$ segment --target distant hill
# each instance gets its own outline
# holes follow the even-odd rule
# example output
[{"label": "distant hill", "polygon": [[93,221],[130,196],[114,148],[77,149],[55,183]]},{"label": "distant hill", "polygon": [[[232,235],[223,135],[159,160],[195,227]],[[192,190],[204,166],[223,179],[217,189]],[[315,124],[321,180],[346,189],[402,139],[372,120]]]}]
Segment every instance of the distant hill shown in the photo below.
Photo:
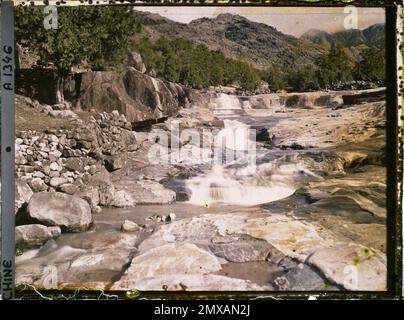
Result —
[{"label": "distant hill", "polygon": [[171,38],[182,38],[190,40],[196,43],[205,44],[210,50],[219,50],[228,57],[247,61],[259,69],[265,69],[271,65],[275,65],[279,67],[295,65],[303,65],[314,61],[318,56],[327,51],[324,46],[288,35],[283,34],[275,28],[262,23],[253,22],[239,15],[225,14],[221,14],[214,18],[203,18],[195,20],[187,24],[179,23],[160,16],[157,14],[136,11],[135,14],[143,17],[144,30],[150,38],[155,39],[163,36]]},{"label": "distant hill", "polygon": [[205,44],[209,49],[221,51],[228,57],[247,61],[260,70],[273,65],[281,68],[286,67],[303,65],[312,63],[320,55],[324,53],[337,44],[345,48],[347,53],[355,60],[360,59],[361,50],[370,47],[385,48],[385,28],[384,24],[373,25],[363,30],[348,30],[334,33],[330,33],[320,30],[311,30],[305,33],[299,38],[282,33],[275,28],[266,24],[254,22],[240,15],[226,14],[220,14],[214,18],[202,18],[194,20],[187,24],[176,22],[156,14],[145,12],[135,11],[136,15],[142,17],[145,31],[150,38],[155,39],[163,36],[170,38],[184,38],[198,44]]},{"label": "distant hill", "polygon": [[342,31],[334,33],[328,33],[324,31],[314,29],[310,30],[302,35],[299,39],[311,41],[316,44],[319,44],[325,47],[330,48],[335,45],[339,45],[346,48],[363,47],[376,47],[381,49],[385,47],[385,24],[375,24],[363,30],[354,29]]}]

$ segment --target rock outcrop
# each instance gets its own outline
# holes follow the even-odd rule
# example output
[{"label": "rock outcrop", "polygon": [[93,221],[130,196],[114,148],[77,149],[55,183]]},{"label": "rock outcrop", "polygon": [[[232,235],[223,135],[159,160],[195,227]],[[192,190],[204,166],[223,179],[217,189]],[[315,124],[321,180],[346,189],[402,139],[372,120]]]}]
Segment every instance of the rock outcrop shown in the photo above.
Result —
[{"label": "rock outcrop", "polygon": [[29,203],[27,210],[28,218],[47,226],[58,226],[65,232],[78,232],[87,230],[92,221],[91,210],[87,202],[80,198],[57,192],[41,192],[33,195]]},{"label": "rock outcrop", "polygon": [[21,249],[34,247],[38,247],[46,243],[49,239],[53,239],[59,237],[61,233],[61,229],[58,226],[48,227],[38,224],[27,225],[17,226],[15,230],[15,238],[16,246]]},{"label": "rock outcrop", "polygon": [[126,158],[125,154],[136,149],[136,139],[134,134],[131,130],[131,124],[126,120],[125,116],[115,111],[109,114],[103,113],[90,117],[89,122],[69,129],[48,129],[44,131],[29,130],[17,132],[17,138],[15,143],[16,153],[16,174],[18,178],[16,184],[16,212],[25,208],[33,193],[48,191],[52,192],[57,191],[71,195],[75,194],[89,202],[93,210],[99,205],[110,206],[114,197],[114,185],[108,178],[109,174],[108,170],[112,171],[117,170],[125,165]]},{"label": "rock outcrop", "polygon": [[94,110],[109,112],[116,110],[125,115],[129,122],[134,122],[152,120],[174,115],[176,114],[178,110],[186,104],[190,90],[176,84],[161,80],[145,74],[133,67],[130,67],[121,73],[103,71],[89,72],[81,74],[80,88],[77,97],[78,106],[85,110],[96,109]]}]

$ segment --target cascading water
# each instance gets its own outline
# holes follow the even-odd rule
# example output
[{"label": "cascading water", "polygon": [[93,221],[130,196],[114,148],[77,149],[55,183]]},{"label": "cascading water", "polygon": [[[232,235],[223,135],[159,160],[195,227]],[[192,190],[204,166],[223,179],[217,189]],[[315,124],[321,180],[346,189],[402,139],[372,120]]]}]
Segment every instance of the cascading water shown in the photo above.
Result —
[{"label": "cascading water", "polygon": [[[241,117],[235,112],[242,109],[240,102],[237,97],[224,94],[220,94],[216,100],[214,112],[217,117],[223,119],[224,127],[216,137],[216,146],[221,147],[221,152],[226,153],[227,157],[224,161],[216,161],[212,167],[211,171],[204,175],[195,177],[185,182],[187,189],[191,191],[191,195],[189,201],[190,204],[201,205],[220,203],[244,206],[248,206],[271,202],[290,196],[295,190],[286,177],[284,182],[278,180],[276,184],[270,180],[270,176],[266,175],[264,176],[260,175],[255,162],[256,152],[255,135],[251,136],[251,131],[250,126],[236,119]],[[246,155],[248,159],[246,163]]]},{"label": "cascading water", "polygon": [[295,191],[293,188],[280,184],[276,186],[265,186],[255,185],[255,180],[237,180],[234,176],[232,171],[228,171],[222,166],[217,165],[213,167],[211,172],[204,176],[199,176],[187,181],[187,186],[192,192],[189,202],[191,204],[199,205],[219,203],[244,206],[248,206],[271,202],[290,196]]}]

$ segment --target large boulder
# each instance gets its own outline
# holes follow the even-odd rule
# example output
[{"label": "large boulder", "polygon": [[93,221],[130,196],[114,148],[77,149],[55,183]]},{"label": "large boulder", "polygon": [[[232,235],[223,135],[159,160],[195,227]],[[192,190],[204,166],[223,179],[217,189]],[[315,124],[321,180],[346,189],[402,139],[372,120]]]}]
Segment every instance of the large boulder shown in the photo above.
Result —
[{"label": "large boulder", "polygon": [[188,92],[185,88],[179,85],[160,80],[144,74],[133,67],[129,67],[124,71],[120,73],[107,71],[87,72],[82,74],[81,78],[78,101],[79,106],[85,110],[95,109],[99,111],[111,112],[114,110],[118,110],[120,114],[124,114],[127,120],[131,122],[143,121],[157,119],[169,116],[176,114],[180,107],[184,106]]},{"label": "large boulder", "polygon": [[120,280],[121,286],[125,286],[137,279],[160,276],[194,274],[203,274],[215,272],[221,270],[221,265],[219,259],[209,252],[201,249],[193,244],[186,243],[184,244],[169,244],[156,248],[152,249],[141,255],[135,257],[132,261],[130,266]]},{"label": "large boulder", "polygon": [[78,232],[87,230],[92,220],[90,205],[84,200],[77,197],[57,192],[41,192],[33,195],[29,203],[27,213],[29,218],[34,221],[38,221],[42,224],[49,226],[60,226],[63,232]]},{"label": "large boulder", "polygon": [[20,248],[28,248],[33,247],[40,246],[50,239],[58,237],[60,235],[61,231],[59,227],[48,227],[38,224],[32,224],[28,225],[17,226],[15,230],[15,238],[16,246]]},{"label": "large boulder", "polygon": [[143,180],[135,181],[125,180],[121,180],[115,184],[116,191],[112,205],[116,207],[132,207],[138,204],[169,204],[175,201],[176,197],[176,193],[173,191],[164,187],[164,186],[157,182],[150,180]]}]

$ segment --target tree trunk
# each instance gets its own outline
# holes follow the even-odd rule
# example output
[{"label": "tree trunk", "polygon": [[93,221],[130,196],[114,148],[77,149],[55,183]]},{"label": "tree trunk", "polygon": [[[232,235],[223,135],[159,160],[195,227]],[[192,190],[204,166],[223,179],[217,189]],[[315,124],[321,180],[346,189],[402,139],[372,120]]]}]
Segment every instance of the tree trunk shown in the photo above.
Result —
[{"label": "tree trunk", "polygon": [[57,75],[56,78],[56,103],[58,104],[64,102],[64,92],[63,94],[64,88],[64,77],[59,75]]}]

